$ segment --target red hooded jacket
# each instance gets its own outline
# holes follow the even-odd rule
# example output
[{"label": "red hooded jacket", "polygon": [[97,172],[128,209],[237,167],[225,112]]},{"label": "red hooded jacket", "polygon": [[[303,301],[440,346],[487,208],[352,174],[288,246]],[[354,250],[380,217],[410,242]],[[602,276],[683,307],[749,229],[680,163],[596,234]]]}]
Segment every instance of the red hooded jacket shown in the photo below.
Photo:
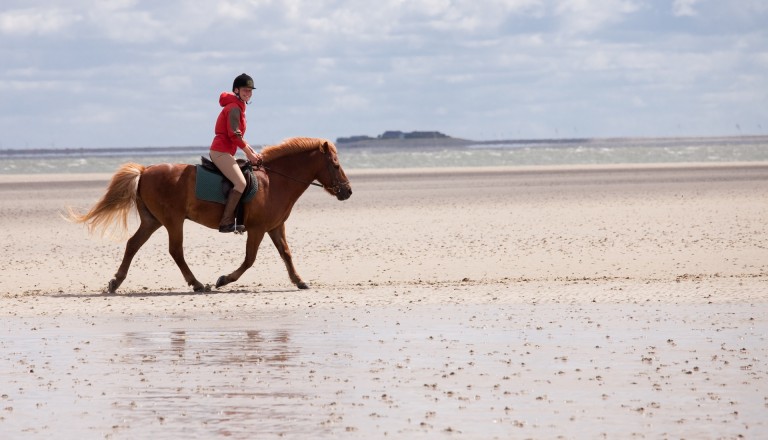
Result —
[{"label": "red hooded jacket", "polygon": [[219,103],[223,108],[217,119],[215,127],[215,135],[210,149],[214,151],[226,152],[234,156],[238,147],[242,149],[247,145],[243,138],[246,130],[246,104],[231,92],[224,92],[220,94]]}]

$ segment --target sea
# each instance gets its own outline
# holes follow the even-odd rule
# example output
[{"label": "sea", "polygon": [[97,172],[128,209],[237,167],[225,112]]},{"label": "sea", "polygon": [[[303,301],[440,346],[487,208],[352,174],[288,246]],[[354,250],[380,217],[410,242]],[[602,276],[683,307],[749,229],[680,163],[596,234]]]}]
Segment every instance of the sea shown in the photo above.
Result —
[{"label": "sea", "polygon": [[[429,145],[411,146],[348,146],[337,144],[340,160],[345,170],[424,168],[546,166],[575,165],[701,163],[730,162],[768,162],[768,135],[752,136],[649,138],[554,139],[486,141],[457,146],[441,144],[439,138]],[[189,147],[5,149],[0,151],[0,174],[73,173],[112,173],[121,163],[134,162],[146,165],[161,163],[199,163],[201,155],[208,155],[208,146]]]}]

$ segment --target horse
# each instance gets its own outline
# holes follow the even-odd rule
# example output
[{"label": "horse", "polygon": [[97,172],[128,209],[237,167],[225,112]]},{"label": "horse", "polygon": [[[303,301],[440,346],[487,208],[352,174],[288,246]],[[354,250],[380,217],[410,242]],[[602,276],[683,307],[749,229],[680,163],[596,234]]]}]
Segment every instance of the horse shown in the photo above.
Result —
[{"label": "horse", "polygon": [[[115,172],[102,198],[85,214],[81,215],[70,209],[68,220],[86,225],[90,233],[101,230],[102,237],[110,227],[125,232],[128,227],[127,216],[135,207],[141,223],[135,233],[128,239],[122,263],[106,288],[109,294],[114,294],[125,279],[133,257],[146,241],[162,226],[166,228],[169,240],[169,251],[187,283],[196,292],[211,291],[210,287],[197,280],[186,263],[183,250],[183,224],[186,219],[216,230],[223,213],[223,204],[197,199],[195,192],[196,166],[187,164],[160,164],[145,166],[134,163],[125,163]],[[243,205],[243,224],[247,234],[245,260],[234,272],[218,277],[216,288],[235,282],[254,264],[258,249],[265,234],[269,234],[287,269],[290,280],[300,289],[310,288],[296,272],[286,237],[285,224],[297,199],[312,185],[322,186],[324,190],[342,202],[352,195],[351,185],[339,162],[336,146],[328,140],[315,138],[298,137],[287,139],[278,145],[266,146],[262,151],[263,166],[255,169],[259,189],[253,198]]]}]

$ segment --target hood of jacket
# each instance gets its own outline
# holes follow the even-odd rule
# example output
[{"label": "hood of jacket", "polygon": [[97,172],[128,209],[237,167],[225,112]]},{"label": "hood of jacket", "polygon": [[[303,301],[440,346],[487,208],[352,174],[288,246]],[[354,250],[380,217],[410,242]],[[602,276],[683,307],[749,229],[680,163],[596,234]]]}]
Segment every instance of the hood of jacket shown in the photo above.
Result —
[{"label": "hood of jacket", "polygon": [[219,101],[221,107],[225,107],[228,105],[235,103],[244,110],[245,103],[237,97],[234,93],[230,92],[222,92],[220,96]]}]

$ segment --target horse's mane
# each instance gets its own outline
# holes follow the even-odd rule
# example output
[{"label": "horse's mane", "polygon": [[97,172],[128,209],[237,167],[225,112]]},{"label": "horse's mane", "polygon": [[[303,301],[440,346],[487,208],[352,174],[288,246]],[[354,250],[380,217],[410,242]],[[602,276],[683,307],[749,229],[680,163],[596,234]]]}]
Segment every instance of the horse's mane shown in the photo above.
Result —
[{"label": "horse's mane", "polygon": [[324,145],[327,145],[331,152],[335,154],[337,153],[335,145],[329,140],[318,138],[296,137],[286,139],[279,144],[264,147],[261,152],[264,161],[269,162],[290,154],[298,153],[304,151],[314,149],[319,149],[325,153]]}]

